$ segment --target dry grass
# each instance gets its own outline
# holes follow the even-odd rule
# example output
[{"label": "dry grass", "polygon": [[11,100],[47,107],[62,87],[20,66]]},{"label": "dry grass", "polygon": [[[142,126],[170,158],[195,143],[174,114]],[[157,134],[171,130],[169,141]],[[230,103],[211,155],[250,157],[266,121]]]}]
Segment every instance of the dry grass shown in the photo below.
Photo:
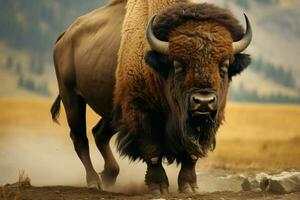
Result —
[{"label": "dry grass", "polygon": [[[61,112],[59,120],[61,127],[52,122],[50,111],[50,108],[53,102],[48,100],[42,99],[33,99],[35,100],[28,99],[24,99],[20,100],[16,99],[0,99],[0,136],[7,133],[13,129],[23,128],[27,128],[32,130],[31,134],[41,134],[36,130],[43,129],[52,129],[54,133],[60,132],[56,130],[65,129],[68,133],[68,128],[67,124],[64,109],[61,105]],[[88,109],[88,129],[90,129],[97,123],[100,118],[90,109]]]},{"label": "dry grass", "polygon": [[227,107],[225,117],[226,115],[226,120],[219,132],[218,137],[220,139],[232,140],[233,139],[249,139],[258,141],[265,140],[283,140],[287,141],[295,137],[300,137],[300,105],[280,105],[272,104],[274,105],[264,104],[229,104]]},{"label": "dry grass", "polygon": [[[217,148],[214,153],[210,153],[208,158],[200,161],[199,166],[210,166],[231,169],[264,169],[268,170],[287,169],[300,169],[300,106],[294,105],[268,105],[246,104],[229,103],[226,112],[226,121],[219,131],[217,138]],[[0,137],[4,134],[41,134],[45,130],[50,131],[55,138],[55,133],[61,133],[66,134],[68,130],[63,109],[60,119],[61,126],[57,126],[52,122],[49,111],[52,102],[45,100],[20,100],[2,99],[0,102]],[[88,112],[88,129],[90,130],[97,122],[100,118],[89,109]],[[1,147],[1,139],[0,141],[0,149]]]},{"label": "dry grass", "polygon": [[18,182],[18,186],[19,188],[23,188],[30,187],[31,186],[30,182],[30,178],[26,175],[24,170],[22,170],[19,172]]},{"label": "dry grass", "polygon": [[[10,200],[8,199],[18,200],[22,199],[21,196],[21,192],[22,188],[26,188],[31,186],[30,182],[30,178],[26,175],[24,170],[19,171],[18,182],[10,185],[11,184],[5,185],[7,186],[0,187],[0,188],[2,191],[2,196],[3,200]],[[8,190],[7,187],[11,187],[15,188],[14,193],[15,194],[8,194]]]},{"label": "dry grass", "polygon": [[215,151],[209,155],[208,159],[203,163],[216,167],[234,169],[265,169],[269,170],[296,169],[300,170],[300,106],[294,105],[275,105],[239,104],[229,104],[226,111],[226,121],[219,131],[217,137],[217,147]]},{"label": "dry grass", "polygon": [[7,191],[5,187],[2,187],[1,189],[1,193],[3,200],[8,200],[8,196]]}]

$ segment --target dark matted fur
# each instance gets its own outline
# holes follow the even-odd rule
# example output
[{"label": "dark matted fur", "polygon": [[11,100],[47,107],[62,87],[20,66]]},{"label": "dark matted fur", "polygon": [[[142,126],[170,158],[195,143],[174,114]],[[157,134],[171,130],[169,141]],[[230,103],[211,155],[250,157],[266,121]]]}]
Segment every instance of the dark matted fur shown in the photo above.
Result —
[{"label": "dark matted fur", "polygon": [[244,30],[237,19],[235,18],[229,10],[223,9],[212,4],[205,3],[199,4],[179,3],[173,6],[172,6],[161,13],[156,17],[153,29],[155,36],[161,40],[168,41],[171,31],[177,27],[188,22],[192,21],[199,22],[203,21],[208,22],[217,23],[227,28],[227,29],[231,34],[233,40],[236,41],[240,40],[244,34]]},{"label": "dark matted fur", "polygon": [[[203,135],[198,136],[199,144],[195,144],[190,138],[185,136],[186,132],[191,131],[191,125],[183,122],[187,116],[177,116],[181,114],[172,105],[168,105],[167,101],[164,96],[164,92],[162,88],[161,93],[153,94],[157,102],[149,102],[149,97],[150,91],[157,91],[153,88],[158,87],[163,88],[169,75],[169,68],[173,65],[166,60],[166,57],[153,51],[148,51],[145,56],[145,61],[154,71],[158,72],[155,76],[143,77],[143,79],[151,79],[157,82],[153,85],[137,84],[138,87],[143,87],[143,93],[141,90],[133,91],[129,94],[135,94],[136,98],[129,103],[143,113],[137,116],[135,130],[131,130],[127,127],[133,127],[123,122],[122,110],[120,109],[120,105],[115,105],[115,109],[113,115],[114,124],[119,132],[117,139],[117,147],[121,154],[133,160],[142,159],[146,160],[143,153],[147,152],[151,155],[155,155],[155,149],[150,148],[153,146],[147,144],[156,143],[160,145],[159,152],[171,162],[176,159],[179,163],[185,156],[193,154],[202,157],[206,155],[207,150],[215,148],[215,134],[223,119],[225,103],[217,114],[216,120],[205,119],[198,125],[204,130]],[[168,41],[172,30],[188,22],[207,22],[216,23],[226,28],[230,33],[233,40],[236,41],[242,38],[244,31],[242,27],[239,23],[229,11],[210,4],[197,4],[179,3],[167,9],[163,12],[159,13],[154,23],[153,30],[156,36],[161,40]],[[250,62],[249,56],[244,54],[237,54],[235,61],[231,64],[228,76],[230,81],[232,76],[237,74],[247,67]],[[142,82],[147,82],[139,80],[137,83]]]}]

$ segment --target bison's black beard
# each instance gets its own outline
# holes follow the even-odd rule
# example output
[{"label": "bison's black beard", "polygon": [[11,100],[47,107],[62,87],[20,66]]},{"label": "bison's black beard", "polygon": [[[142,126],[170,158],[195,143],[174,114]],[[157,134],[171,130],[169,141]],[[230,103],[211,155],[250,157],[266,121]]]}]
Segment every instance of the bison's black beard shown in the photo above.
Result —
[{"label": "bison's black beard", "polygon": [[[188,113],[183,116],[179,117],[175,115],[171,115],[168,123],[167,124],[167,142],[169,147],[168,149],[172,155],[178,158],[178,156],[186,156],[186,154],[193,155],[200,157],[206,156],[207,152],[215,148],[215,134],[219,125],[218,120],[217,112],[210,115],[204,115],[192,116]],[[170,160],[168,157],[167,155],[168,160]]]},{"label": "bison's black beard", "polygon": [[208,115],[189,116],[186,123],[186,133],[191,140],[202,148],[203,150],[208,149],[213,149],[215,146],[215,141],[216,123],[217,125],[216,118],[216,113],[212,113]]}]

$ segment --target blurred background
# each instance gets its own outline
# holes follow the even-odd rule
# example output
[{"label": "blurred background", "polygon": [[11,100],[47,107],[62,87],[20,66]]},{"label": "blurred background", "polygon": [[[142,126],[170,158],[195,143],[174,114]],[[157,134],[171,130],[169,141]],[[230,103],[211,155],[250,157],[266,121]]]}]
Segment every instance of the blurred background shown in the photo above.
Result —
[{"label": "blurred background", "polygon": [[[0,123],[0,185],[15,180],[19,170],[25,170],[32,179],[34,184],[69,184],[85,185],[83,168],[73,149],[63,111],[60,120],[61,126],[52,123],[49,111],[51,104],[58,92],[52,57],[52,50],[56,39],[77,17],[105,4],[108,0],[0,0]],[[300,68],[299,64],[300,46],[300,1],[296,0],[205,0],[197,2],[209,2],[231,9],[244,26],[243,12],[247,14],[253,25],[254,39],[247,51],[252,55],[253,61],[250,67],[238,77],[234,78],[231,86],[229,102],[226,112],[226,121],[219,132],[217,142],[217,150],[199,163],[199,169],[220,169],[243,170],[254,169],[269,170],[300,169]],[[92,158],[98,171],[102,170],[102,161],[89,132]],[[135,166],[124,175],[121,170],[121,176],[125,180],[140,171],[141,176],[138,182],[143,181],[144,166]],[[89,129],[94,126],[99,118],[89,108],[88,113],[88,125]],[[128,162],[123,160],[122,163],[127,166]]]},{"label": "blurred background", "polygon": [[[51,1],[45,0],[32,0],[14,1],[0,0],[0,22],[1,26],[0,33],[0,79],[4,83],[0,87],[0,97],[41,97],[52,98],[58,93],[52,60],[52,48],[57,37],[62,32],[79,16],[105,4],[108,0],[66,0],[62,1],[56,0]],[[257,0],[253,1],[233,0],[209,0],[205,2],[212,2],[231,9],[244,25],[243,12],[247,13],[254,27],[254,40],[248,51],[253,57],[252,64],[243,75],[234,80],[230,93],[230,100],[237,101],[295,103],[300,103],[300,78],[300,68],[298,58],[300,51],[300,2],[296,0]]]}]

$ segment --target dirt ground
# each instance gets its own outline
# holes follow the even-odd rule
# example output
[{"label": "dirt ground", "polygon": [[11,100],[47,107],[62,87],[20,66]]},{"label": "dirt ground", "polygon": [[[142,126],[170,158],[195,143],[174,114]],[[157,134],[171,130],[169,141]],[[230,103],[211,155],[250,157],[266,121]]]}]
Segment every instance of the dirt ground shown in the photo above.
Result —
[{"label": "dirt ground", "polygon": [[2,187],[2,198],[5,200],[21,199],[32,200],[92,200],[115,199],[127,199],[131,200],[150,199],[172,199],[176,200],[183,199],[208,200],[243,200],[247,199],[256,200],[271,200],[275,199],[280,200],[300,200],[300,193],[296,193],[281,195],[265,193],[266,192],[241,192],[223,191],[219,192],[203,193],[195,195],[188,195],[178,194],[174,193],[167,196],[158,197],[154,197],[148,194],[144,195],[139,194],[135,195],[131,195],[119,193],[105,192],[100,192],[96,190],[93,190],[80,187],[56,186],[40,187],[32,187],[15,189],[17,188],[7,186],[4,190]]},{"label": "dirt ground", "polygon": [[[101,192],[85,188],[85,176],[83,167],[76,155],[69,137],[65,116],[63,110],[59,120],[61,125],[53,124],[50,117],[49,110],[51,104],[50,100],[22,100],[0,99],[0,200],[23,199],[33,200],[42,199],[63,199],[67,200],[86,199],[191,199],[215,200],[238,199],[268,200],[273,199],[285,199],[296,200],[300,199],[300,193],[295,193],[283,195],[273,194],[257,191],[243,192],[241,186],[241,176],[252,176],[257,172],[276,173],[284,171],[300,171],[300,106],[290,105],[263,105],[230,103],[226,110],[226,121],[217,134],[217,149],[208,155],[208,157],[199,161],[197,167],[197,173],[200,190],[200,194],[191,196],[178,194],[176,180],[178,173],[177,165],[165,166],[170,182],[170,195],[165,197],[154,197],[148,194],[144,184],[145,163],[131,163],[126,159],[116,156],[121,168],[117,184],[114,188],[106,190],[111,192]],[[90,143],[91,157],[96,170],[100,172],[103,168],[103,161],[94,143],[90,130],[88,136]],[[30,179],[33,186],[13,182],[18,182],[19,174],[23,169]],[[99,119],[89,108],[88,113],[88,131],[96,124]]]}]

